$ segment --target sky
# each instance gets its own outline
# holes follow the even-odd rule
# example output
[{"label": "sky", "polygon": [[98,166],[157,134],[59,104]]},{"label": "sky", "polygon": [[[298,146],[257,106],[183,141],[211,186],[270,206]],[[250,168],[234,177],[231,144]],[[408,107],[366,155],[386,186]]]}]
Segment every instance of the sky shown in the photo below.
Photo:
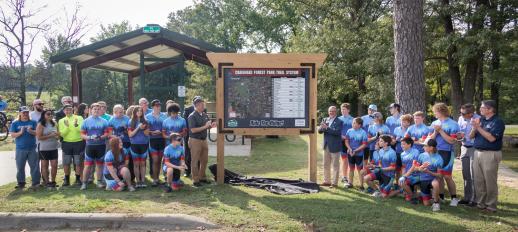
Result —
[{"label": "sky", "polygon": [[[83,45],[89,44],[89,39],[97,34],[100,30],[100,25],[104,25],[118,23],[124,20],[128,20],[131,25],[137,25],[141,26],[152,23],[165,26],[167,22],[167,17],[170,13],[188,6],[193,5],[193,0],[27,0],[27,6],[31,9],[36,9],[45,6],[34,20],[36,22],[46,18],[51,25],[51,34],[64,29],[65,17],[65,12],[72,13],[77,5],[81,7],[79,13],[80,17],[85,17],[89,25],[88,31],[82,40]],[[41,51],[45,44],[44,35],[40,35],[35,42],[30,61],[32,63],[41,57]],[[5,7],[5,0],[0,0],[0,7]],[[4,49],[0,48],[3,54]],[[6,59],[2,56],[0,59]]]}]

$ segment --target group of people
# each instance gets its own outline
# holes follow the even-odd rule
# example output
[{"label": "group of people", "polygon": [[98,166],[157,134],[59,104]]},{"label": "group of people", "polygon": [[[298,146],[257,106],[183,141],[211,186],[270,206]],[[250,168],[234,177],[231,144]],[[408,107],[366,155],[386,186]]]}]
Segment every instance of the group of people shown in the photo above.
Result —
[{"label": "group of people", "polygon": [[[317,132],[324,134],[324,179],[321,186],[338,187],[341,159],[342,179],[345,188],[352,188],[355,170],[358,176],[359,189],[374,196],[387,198],[403,194],[406,201],[416,204],[422,201],[425,206],[432,205],[432,211],[440,211],[440,202],[444,201],[446,186],[451,197],[450,206],[461,204],[480,208],[489,212],[496,212],[498,192],[497,179],[498,166],[502,156],[501,150],[505,124],[496,114],[496,103],[492,100],[482,101],[480,108],[480,115],[476,113],[474,104],[462,105],[457,122],[450,117],[450,110],[445,103],[437,103],[431,108],[436,119],[429,125],[425,124],[426,114],[420,111],[410,114],[401,115],[401,105],[394,103],[388,107],[391,115],[384,120],[376,105],[369,105],[367,115],[354,118],[350,115],[350,104],[344,102],[340,107],[342,116],[337,117],[337,107],[331,106],[328,110],[329,117],[323,119]],[[452,177],[453,163],[456,158],[454,145],[459,142],[461,143],[460,157],[464,182],[464,195],[461,201],[457,195],[456,185]],[[366,182],[368,187],[364,188]]]},{"label": "group of people", "polygon": [[[44,107],[45,103],[38,99],[34,100],[32,112],[27,106],[20,107],[18,119],[11,124],[10,131],[16,145],[17,184],[15,189],[24,189],[26,184],[25,167],[29,163],[32,182],[30,188],[34,189],[43,186],[50,188],[57,188],[56,179],[58,164],[58,149],[62,149],[62,161],[64,172],[62,186],[76,185],[83,191],[96,179],[96,187],[117,191],[127,190],[131,191],[146,187],[146,164],[149,159],[149,173],[152,187],[163,186],[166,192],[177,190],[183,186],[180,175],[191,176],[194,188],[210,182],[205,175],[208,159],[207,130],[216,126],[205,112],[205,104],[202,97],[197,96],[192,100],[192,105],[186,108],[182,118],[179,105],[172,100],[166,101],[165,112],[161,112],[162,104],[159,100],[154,100],[150,103],[144,98],[139,99],[139,105],[131,105],[126,110],[122,104],[113,105],[113,115],[107,114],[107,104],[102,101],[88,105],[84,103],[78,104],[73,102],[71,96],[66,96],[61,99],[63,106],[57,113]],[[71,183],[70,177],[73,168],[75,172],[75,182]],[[166,182],[161,182],[160,173],[164,176]]]}]

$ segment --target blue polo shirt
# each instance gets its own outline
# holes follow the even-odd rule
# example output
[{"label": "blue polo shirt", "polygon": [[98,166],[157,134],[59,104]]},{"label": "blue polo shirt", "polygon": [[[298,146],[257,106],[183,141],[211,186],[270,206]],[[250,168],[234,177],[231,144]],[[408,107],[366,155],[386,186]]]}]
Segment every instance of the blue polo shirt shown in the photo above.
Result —
[{"label": "blue polo shirt", "polygon": [[481,127],[495,137],[496,139],[493,143],[484,138],[480,133],[476,132],[474,141],[474,145],[475,149],[482,150],[486,150],[497,151],[501,150],[502,146],[502,139],[504,134],[505,128],[505,124],[503,120],[498,117],[499,116],[494,115],[494,116],[488,119],[482,116],[480,120],[481,124]]}]

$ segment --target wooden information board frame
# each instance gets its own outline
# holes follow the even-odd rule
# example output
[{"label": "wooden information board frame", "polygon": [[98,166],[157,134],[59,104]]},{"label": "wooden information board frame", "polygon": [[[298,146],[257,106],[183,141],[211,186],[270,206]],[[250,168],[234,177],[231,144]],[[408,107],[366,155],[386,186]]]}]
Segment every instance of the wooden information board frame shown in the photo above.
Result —
[{"label": "wooden information board frame", "polygon": [[[207,53],[208,59],[216,70],[216,118],[218,125],[217,148],[217,181],[219,185],[224,183],[224,135],[229,133],[241,135],[297,135],[306,134],[309,136],[308,152],[308,179],[313,182],[317,182],[317,133],[317,89],[318,69],[322,66],[327,54],[292,54],[288,53],[274,54],[248,54],[226,53]],[[225,111],[224,100],[224,88],[223,69],[226,68],[306,68],[310,68],[309,81],[309,128],[224,128],[223,121]]]}]

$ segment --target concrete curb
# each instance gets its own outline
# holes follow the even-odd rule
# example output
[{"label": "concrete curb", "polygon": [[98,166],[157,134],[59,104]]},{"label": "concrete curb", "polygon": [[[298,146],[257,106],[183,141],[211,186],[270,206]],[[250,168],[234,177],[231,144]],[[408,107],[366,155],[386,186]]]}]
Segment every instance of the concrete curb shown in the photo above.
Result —
[{"label": "concrete curb", "polygon": [[190,230],[205,230],[218,229],[218,226],[202,218],[181,214],[129,214],[95,213],[5,213],[0,213],[0,231],[13,230],[19,231],[25,229],[30,231],[39,230],[96,230],[100,229],[103,231],[109,230],[132,231],[167,231]]}]

